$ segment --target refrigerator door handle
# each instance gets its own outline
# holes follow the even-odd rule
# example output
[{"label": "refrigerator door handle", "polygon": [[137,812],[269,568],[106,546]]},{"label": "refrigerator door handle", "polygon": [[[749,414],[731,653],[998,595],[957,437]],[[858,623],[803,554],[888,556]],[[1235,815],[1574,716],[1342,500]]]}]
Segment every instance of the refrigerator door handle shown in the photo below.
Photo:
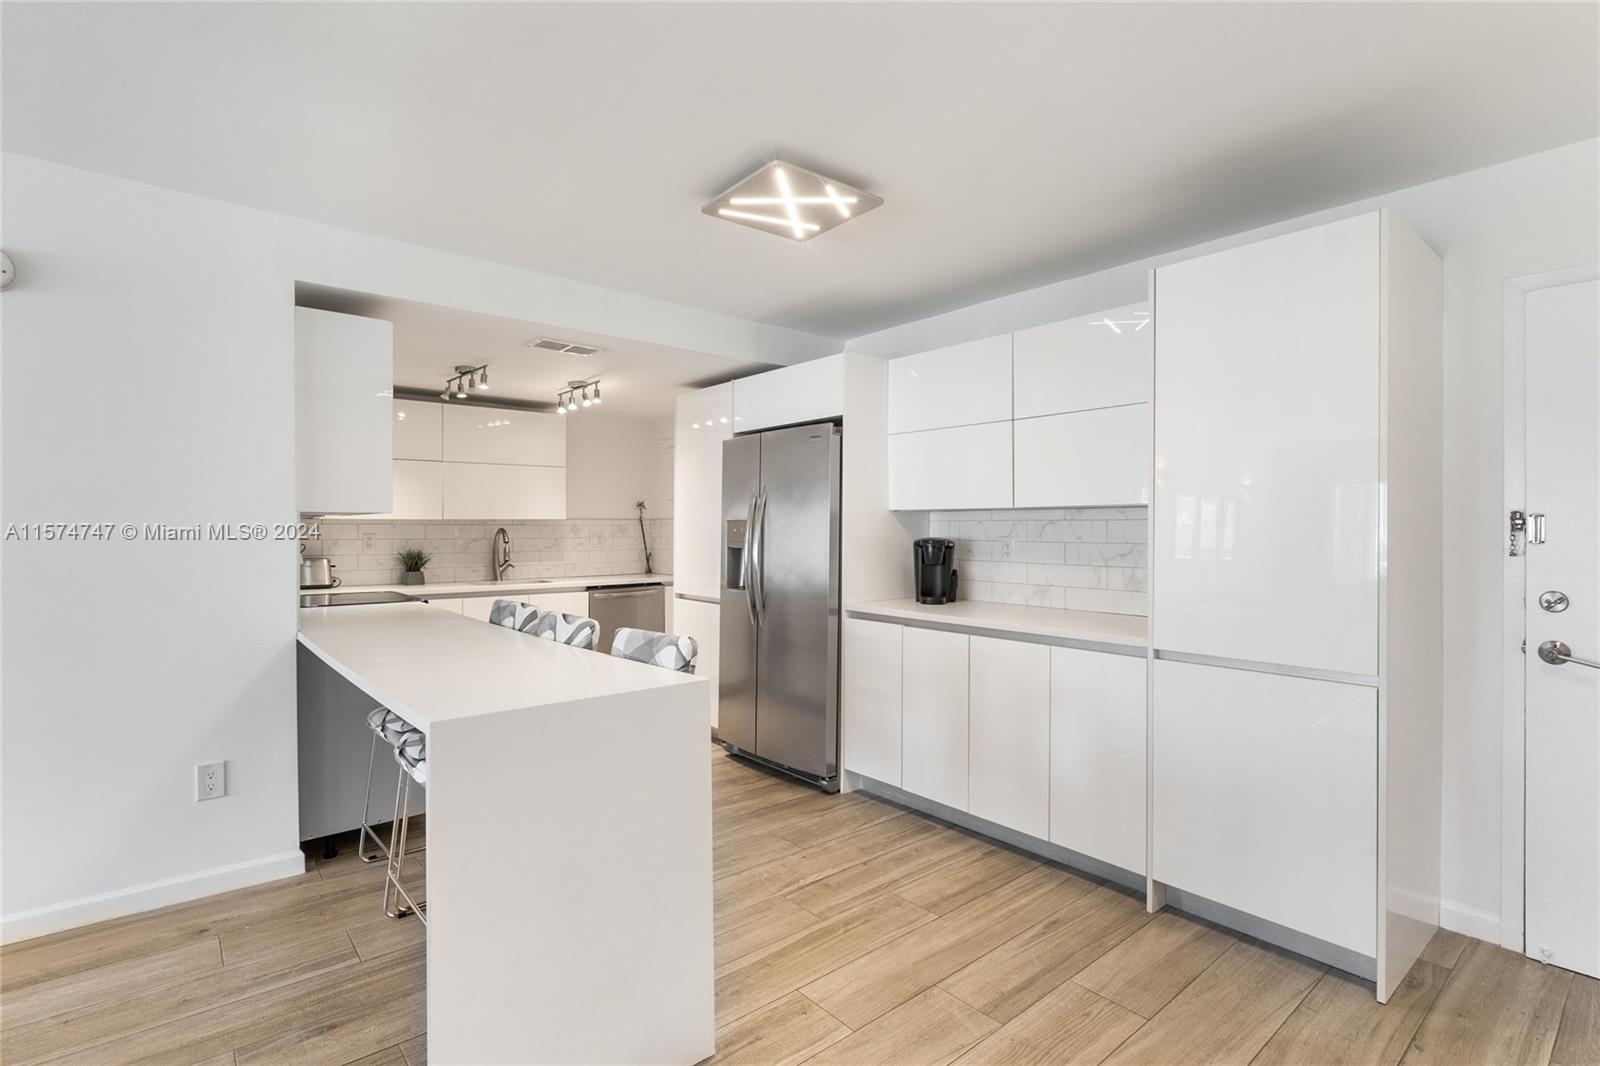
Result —
[{"label": "refrigerator door handle", "polygon": [[767,498],[765,489],[758,491],[752,524],[752,544],[753,552],[750,584],[754,592],[754,620],[758,626],[765,621],[766,607],[764,589],[764,575],[765,547],[764,522]]},{"label": "refrigerator door handle", "polygon": [[759,494],[758,488],[752,495],[747,510],[741,558],[740,579],[743,587],[748,615],[753,627],[758,624],[756,606],[752,559],[753,545],[753,532]]}]

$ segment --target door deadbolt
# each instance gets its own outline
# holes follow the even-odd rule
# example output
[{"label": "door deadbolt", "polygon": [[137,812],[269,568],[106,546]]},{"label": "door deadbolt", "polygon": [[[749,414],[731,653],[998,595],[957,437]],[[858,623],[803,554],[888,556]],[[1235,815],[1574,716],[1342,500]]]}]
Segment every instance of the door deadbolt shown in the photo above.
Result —
[{"label": "door deadbolt", "polygon": [[1551,613],[1560,613],[1566,610],[1570,604],[1567,595],[1559,591],[1552,590],[1541,593],[1538,599],[1539,606],[1545,611]]}]

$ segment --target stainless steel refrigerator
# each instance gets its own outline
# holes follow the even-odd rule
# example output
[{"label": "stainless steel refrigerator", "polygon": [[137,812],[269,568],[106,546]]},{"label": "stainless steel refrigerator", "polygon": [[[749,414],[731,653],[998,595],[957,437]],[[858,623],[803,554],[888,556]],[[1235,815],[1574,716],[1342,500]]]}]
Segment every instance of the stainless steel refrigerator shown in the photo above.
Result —
[{"label": "stainless steel refrigerator", "polygon": [[718,737],[730,751],[768,763],[834,792],[838,789],[840,462],[840,427],[823,422],[731,438],[723,444],[723,529]]}]

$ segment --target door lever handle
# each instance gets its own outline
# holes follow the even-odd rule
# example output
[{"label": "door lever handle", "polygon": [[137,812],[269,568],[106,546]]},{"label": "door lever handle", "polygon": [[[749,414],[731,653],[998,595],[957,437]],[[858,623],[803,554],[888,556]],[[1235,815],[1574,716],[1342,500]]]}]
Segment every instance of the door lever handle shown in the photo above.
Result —
[{"label": "door lever handle", "polygon": [[1564,642],[1556,640],[1550,640],[1542,643],[1537,650],[1538,656],[1545,662],[1552,665],[1562,665],[1569,662],[1596,669],[1600,669],[1600,663],[1573,655],[1569,646]]}]

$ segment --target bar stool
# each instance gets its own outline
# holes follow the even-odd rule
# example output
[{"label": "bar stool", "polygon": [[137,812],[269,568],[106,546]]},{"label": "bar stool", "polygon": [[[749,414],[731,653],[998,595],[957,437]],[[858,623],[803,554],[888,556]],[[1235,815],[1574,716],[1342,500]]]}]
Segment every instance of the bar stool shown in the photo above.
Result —
[{"label": "bar stool", "polygon": [[[357,855],[360,860],[367,863],[389,858],[389,848],[375,833],[369,821],[370,809],[370,795],[377,744],[381,738],[390,748],[398,745],[403,736],[413,728],[403,718],[384,707],[379,706],[372,709],[366,716],[366,723],[372,735],[369,751],[369,760],[358,839]],[[368,839],[377,847],[377,852],[369,854],[367,850]],[[425,846],[415,852],[425,850]]]},{"label": "bar stool", "polygon": [[557,612],[549,612],[538,616],[531,631],[534,636],[586,650],[594,650],[600,625],[597,621],[588,617]]},{"label": "bar stool", "polygon": [[532,605],[511,600],[497,599],[492,603],[489,618],[490,623],[523,632],[530,632],[538,615],[537,609]]},{"label": "bar stool", "polygon": [[620,626],[614,634],[611,652],[613,656],[690,674],[694,674],[699,645],[694,638]]},{"label": "bar stool", "polygon": [[[420,730],[409,726],[394,748],[394,757],[401,771],[397,785],[395,809],[388,852],[390,860],[386,869],[384,893],[384,913],[393,918],[402,918],[413,913],[427,926],[426,901],[419,905],[411,899],[401,882],[409,824],[408,804],[410,787],[413,781],[422,786],[426,786],[427,770],[426,735]],[[406,906],[399,906],[402,898]]]}]

